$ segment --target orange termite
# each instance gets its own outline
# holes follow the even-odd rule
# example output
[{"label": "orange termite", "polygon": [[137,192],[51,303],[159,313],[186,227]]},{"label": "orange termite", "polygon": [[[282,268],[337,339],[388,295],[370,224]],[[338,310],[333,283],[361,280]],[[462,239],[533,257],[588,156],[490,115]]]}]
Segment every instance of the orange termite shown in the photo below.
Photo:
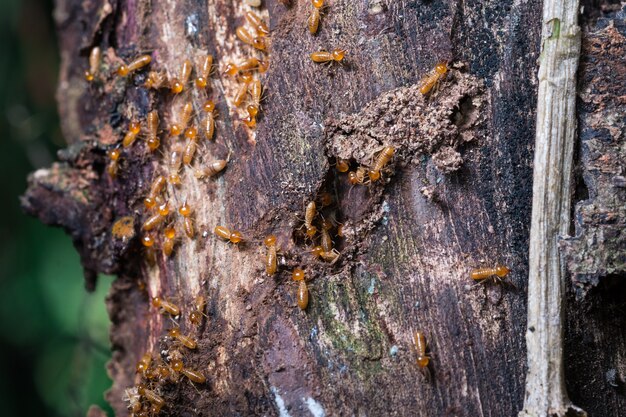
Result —
[{"label": "orange termite", "polygon": [[261,82],[259,79],[255,79],[249,84],[249,89],[252,101],[252,105],[256,106],[257,112],[260,107],[260,103],[262,99],[262,95],[263,91]]},{"label": "orange termite", "polygon": [[274,235],[270,235],[265,238],[264,243],[268,250],[266,260],[266,273],[270,276],[274,275],[277,269],[277,259],[276,238]]},{"label": "orange termite", "polygon": [[172,123],[170,127],[170,132],[171,136],[180,136],[187,127],[191,118],[193,111],[193,105],[191,101],[186,101],[180,109],[180,114],[174,114],[176,122]]},{"label": "orange termite", "polygon": [[508,267],[501,265],[497,265],[493,268],[481,268],[475,269],[471,271],[470,276],[474,281],[482,281],[488,279],[486,278],[495,277],[501,279],[505,277],[509,274],[510,270]]},{"label": "orange termite", "polygon": [[199,295],[195,298],[195,310],[192,311],[189,316],[189,320],[192,324],[197,325],[201,324],[203,315],[205,318],[204,310],[206,306],[206,300],[203,296]]},{"label": "orange termite", "polygon": [[182,143],[174,143],[171,148],[168,159],[169,172],[173,174],[177,174],[182,164],[182,154],[184,150]]},{"label": "orange termite", "polygon": [[227,62],[225,69],[224,68],[223,74],[229,76],[235,76],[239,71],[238,67],[234,63],[230,62],[228,64]]},{"label": "orange termite", "polygon": [[144,86],[149,89],[153,89],[157,90],[164,86],[167,82],[167,76],[162,72],[150,71],[147,76]]},{"label": "orange termite", "polygon": [[309,298],[308,289],[306,283],[304,270],[297,268],[292,271],[292,279],[295,281],[299,281],[299,286],[297,292],[297,303],[300,309],[303,310],[307,309]]},{"label": "orange termite", "polygon": [[163,190],[166,184],[166,182],[165,178],[161,175],[158,175],[153,181],[150,187],[149,196],[154,198],[160,194]]},{"label": "orange termite", "polygon": [[248,30],[241,26],[236,28],[236,33],[237,37],[243,42],[254,47],[259,50],[264,51],[268,48],[263,37],[257,36],[256,37],[252,36]]},{"label": "orange termite", "polygon": [[261,60],[253,57],[245,60],[239,63],[239,65],[229,64],[231,67],[227,66],[227,71],[228,75],[236,75],[237,72],[244,72],[256,70],[260,72],[265,72],[268,67],[267,61]]},{"label": "orange termite", "polygon": [[359,184],[363,184],[365,180],[365,169],[361,167],[358,167],[356,171],[350,171],[348,174],[348,181],[353,185]]},{"label": "orange termite", "polygon": [[425,77],[424,77],[420,83],[420,92],[424,95],[428,94],[446,74],[448,70],[447,62],[440,62],[435,66],[434,70]]},{"label": "orange termite", "polygon": [[84,75],[86,80],[89,82],[93,81],[95,77],[99,71],[101,60],[101,48],[96,46],[91,49],[89,57],[89,69],[85,71]]},{"label": "orange termite", "polygon": [[140,133],[141,127],[139,123],[135,121],[133,121],[129,123],[129,125],[128,130],[123,139],[122,143],[124,148],[131,146],[135,141],[139,133]]},{"label": "orange termite", "polygon": [[176,327],[171,329],[168,332],[169,336],[177,340],[186,347],[190,349],[196,349],[197,345],[196,341],[191,337],[186,335],[182,334],[179,328]]},{"label": "orange termite", "polygon": [[193,382],[198,383],[202,383],[206,382],[206,378],[204,376],[201,372],[188,369],[184,367],[184,362],[180,359],[175,359],[171,361],[171,366],[174,371],[179,372],[185,376]]},{"label": "orange termite", "polygon": [[183,135],[187,138],[187,142],[183,152],[183,163],[186,165],[190,165],[192,161],[196,151],[197,147],[197,129],[193,126],[185,130],[185,135]]},{"label": "orange termite", "polygon": [[319,26],[320,18],[320,13],[319,9],[315,8],[313,8],[307,22],[308,23],[308,27],[311,34],[316,34],[318,30]]},{"label": "orange termite", "polygon": [[159,297],[154,297],[152,300],[152,305],[157,308],[161,309],[166,312],[173,316],[177,316],[180,315],[180,308],[176,305],[166,300]]},{"label": "orange termite", "polygon": [[157,135],[158,133],[159,116],[158,115],[158,111],[154,110],[147,114],[146,125],[146,139],[148,147],[151,151],[155,151],[160,145],[160,141]]},{"label": "orange termite", "polygon": [[187,236],[191,239],[193,239],[195,235],[195,231],[193,221],[191,217],[191,213],[192,211],[190,206],[185,201],[179,209],[179,213],[183,218],[183,228]]},{"label": "orange termite", "polygon": [[148,65],[151,61],[151,55],[142,55],[132,61],[127,65],[123,64],[118,68],[117,73],[119,76],[126,77],[131,73]]},{"label": "orange termite", "polygon": [[196,87],[202,89],[206,87],[208,83],[208,78],[211,73],[212,68],[213,64],[213,56],[209,54],[204,57],[200,66],[197,71],[198,75],[195,81]]},{"label": "orange termite", "polygon": [[245,16],[248,23],[259,33],[264,36],[270,33],[269,29],[265,22],[255,13],[251,11],[248,11]]},{"label": "orange termite", "polygon": [[154,238],[149,234],[147,234],[142,236],[142,244],[147,248],[151,248],[154,244]]},{"label": "orange termite", "polygon": [[390,146],[386,146],[381,152],[376,159],[374,164],[372,168],[368,173],[369,178],[372,182],[376,181],[380,178],[381,174],[380,172],[384,167],[392,158],[395,152],[395,148]]},{"label": "orange termite", "polygon": [[227,228],[223,226],[215,226],[214,233],[221,238],[235,244],[239,243],[244,239],[241,233],[237,231],[231,231]]},{"label": "orange termite", "polygon": [[317,228],[312,224],[317,213],[315,201],[311,201],[306,207],[305,212],[305,216],[304,225],[306,229],[306,233],[308,237],[312,238],[317,232]]},{"label": "orange termite", "polygon": [[418,367],[422,370],[426,370],[428,366],[430,361],[430,357],[426,354],[427,346],[425,336],[420,331],[414,333],[414,343],[417,355],[417,363]]},{"label": "orange termite", "polygon": [[214,135],[215,127],[215,103],[211,100],[207,100],[203,106],[203,110],[207,113],[204,121],[203,128],[204,134],[207,140],[212,140]]},{"label": "orange termite", "polygon": [[141,358],[136,366],[136,372],[142,374],[147,371],[151,363],[152,359],[152,355],[148,352],[147,351]]},{"label": "orange termite", "polygon": [[311,58],[314,62],[319,63],[341,62],[343,60],[347,50],[336,49],[331,52],[321,51],[315,52],[311,54]]},{"label": "orange termite", "polygon": [[316,8],[318,9],[323,8],[324,4],[324,0],[312,0],[312,5]]},{"label": "orange termite", "polygon": [[249,86],[249,82],[247,81],[243,81],[239,86],[237,91],[233,100],[233,104],[237,107],[238,107],[242,104],[245,99],[247,95]]},{"label": "orange termite", "polygon": [[119,160],[121,156],[121,151],[116,148],[108,151],[107,153],[110,161],[107,167],[107,171],[110,176],[114,178],[116,177],[119,169]]},{"label": "orange termite", "polygon": [[321,230],[321,245],[324,252],[328,253],[332,251],[333,250],[332,245],[332,239],[327,229],[323,227]]},{"label": "orange termite", "polygon": [[215,160],[203,168],[198,169],[194,172],[194,176],[198,179],[201,179],[215,176],[219,173],[224,170],[227,165],[227,160]]},{"label": "orange termite", "polygon": [[162,246],[163,253],[168,257],[172,255],[176,240],[176,231],[173,225],[165,228],[163,232],[164,238]]},{"label": "orange termite", "polygon": [[170,83],[170,89],[173,94],[177,94],[181,93],[184,89],[189,80],[191,74],[192,68],[192,62],[188,59],[184,59],[178,78],[173,78]]},{"label": "orange termite", "polygon": [[160,409],[165,405],[165,400],[153,391],[145,387],[144,385],[140,384],[138,387],[138,394],[144,397],[151,403],[156,406]]},{"label": "orange termite", "polygon": [[336,168],[338,172],[344,173],[348,171],[350,167],[349,165],[349,161],[348,161],[344,159],[337,158],[336,163]]}]

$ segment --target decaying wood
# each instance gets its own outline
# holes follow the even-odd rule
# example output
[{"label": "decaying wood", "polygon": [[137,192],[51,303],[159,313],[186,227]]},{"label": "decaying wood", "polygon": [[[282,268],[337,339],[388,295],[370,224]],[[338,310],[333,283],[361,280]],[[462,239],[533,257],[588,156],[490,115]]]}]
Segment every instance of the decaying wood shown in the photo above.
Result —
[{"label": "decaying wood", "polygon": [[[511,416],[521,410],[524,393],[527,256],[538,48],[541,29],[538,2],[484,2],[480,10],[460,2],[331,1],[315,38],[305,29],[311,2],[266,1],[260,12],[271,24],[270,69],[262,79],[267,91],[256,132],[246,129],[231,104],[238,83],[215,72],[209,94],[217,103],[216,142],[201,147],[196,162],[231,156],[226,171],[212,179],[195,179],[193,167],[185,168],[183,185],[167,189],[174,207],[186,200],[193,208],[198,235],[195,240],[182,239],[171,258],[159,255],[154,266],[147,263],[138,237],[143,214],[141,202],[153,177],[165,169],[162,157],[136,145],[124,154],[118,179],[106,174],[106,151],[120,141],[129,120],[157,109],[165,124],[176,101],[166,94],[145,91],[143,72],[125,82],[110,74],[119,63],[140,53],[152,52],[153,68],[176,74],[184,58],[197,59],[208,52],[215,56],[219,66],[255,54],[234,37],[246,9],[242,2],[59,2],[56,11],[62,54],[59,100],[63,132],[71,145],[57,165],[33,174],[23,202],[27,211],[70,232],[92,284],[98,271],[117,274],[108,301],[113,357],[108,369],[115,383],[107,396],[118,415],[128,415],[123,391],[139,381],[134,366],[145,351],[166,352],[173,347],[165,332],[173,323],[150,306],[149,298],[158,295],[175,300],[182,308],[181,328],[198,337],[198,350],[185,352],[185,363],[209,377],[206,385],[164,384],[158,388],[168,403],[161,415],[372,415]],[[325,192],[337,197],[337,217],[344,225],[345,239],[335,239],[342,256],[334,266],[310,259],[306,241],[300,237],[304,204]],[[399,149],[379,183],[353,187],[334,168],[336,156],[367,164],[387,144]],[[472,285],[468,277],[471,268],[503,263],[512,268],[511,285]],[[433,95],[425,99],[417,92],[419,79],[441,59],[454,61],[451,72]],[[425,333],[432,357],[430,381],[421,376],[411,344],[414,330]],[[305,267],[312,295],[306,313],[298,310],[290,270]],[[81,80],[91,46],[105,50],[102,79],[89,87]],[[263,237],[275,233],[281,260],[277,276],[265,277]],[[309,62],[308,53],[341,46],[349,51],[344,65],[322,66]],[[198,293],[207,297],[207,322],[197,330],[188,325],[187,316]],[[248,241],[238,247],[216,239],[211,232],[218,223],[243,231]],[[135,218],[132,234],[112,233],[115,221]],[[195,92],[188,96],[199,109],[206,96]],[[163,136],[163,151],[172,144]]]},{"label": "decaying wood", "polygon": [[580,50],[580,28],[577,23],[578,1],[562,0],[544,2],[543,17],[544,25],[539,70],[539,82],[533,182],[533,202],[530,235],[528,297],[528,326],[526,334],[526,345],[528,361],[524,407],[520,417],[563,416],[576,414],[587,415],[584,411],[572,405],[566,392],[563,362],[563,330],[566,278],[558,244],[559,237],[568,235],[570,225],[571,183],[576,133],[576,79]]}]

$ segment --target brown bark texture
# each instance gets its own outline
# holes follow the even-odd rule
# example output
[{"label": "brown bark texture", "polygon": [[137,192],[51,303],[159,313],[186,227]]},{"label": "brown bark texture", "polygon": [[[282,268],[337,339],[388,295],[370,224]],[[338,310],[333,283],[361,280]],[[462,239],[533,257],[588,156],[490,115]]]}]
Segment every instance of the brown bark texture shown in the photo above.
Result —
[{"label": "brown bark texture", "polygon": [[[162,1],[58,0],[55,13],[62,57],[58,97],[63,132],[69,145],[51,168],[34,172],[22,203],[27,212],[68,231],[81,255],[88,289],[94,285],[98,272],[117,275],[108,300],[113,357],[108,369],[114,382],[107,396],[118,416],[129,415],[124,391],[141,381],[134,367],[146,351],[166,361],[175,349],[181,351],[186,366],[204,373],[208,382],[194,385],[185,379],[149,383],[167,402],[159,415],[194,416],[232,415],[327,416],[513,416],[521,409],[524,396],[527,256],[531,198],[537,60],[540,51],[541,3],[506,1],[327,1],[317,36],[306,30],[312,2],[267,0],[256,10],[270,25],[268,54],[241,43],[234,34],[250,7],[239,1]],[[612,10],[585,28],[581,75],[581,172],[589,195],[577,194],[575,237],[563,242],[573,280],[566,325],[566,375],[572,401],[595,416],[625,415],[626,350],[624,332],[624,69],[624,26]],[[207,97],[218,103],[215,141],[201,139],[192,165],[181,168],[181,185],[168,184],[165,193],[174,212],[186,201],[192,208],[197,237],[188,240],[180,229],[173,255],[168,258],[158,249],[153,263],[141,242],[141,226],[147,215],[142,203],[155,176],[168,173],[167,158],[180,139],[169,138],[167,128],[186,99],[193,102],[199,124]],[[185,58],[197,63],[209,52],[217,64],[206,91],[188,87],[180,96],[144,88],[146,69],[124,79],[113,74],[118,66],[145,52],[152,55],[151,68],[175,76]],[[269,71],[259,75],[265,89],[257,129],[251,130],[240,121],[244,114],[231,104],[239,82],[222,74],[225,64],[253,56],[269,58]],[[146,149],[144,137],[122,151],[117,178],[107,174],[108,151],[118,146],[131,119],[144,120],[151,110],[159,111],[161,147],[153,154]],[[316,200],[321,214],[314,222],[321,229],[321,218],[336,222],[332,229],[334,246],[342,254],[334,265],[311,257],[311,241],[304,234],[304,206]],[[354,186],[335,168],[337,158],[348,159],[352,168],[370,165],[385,145],[397,150],[378,182]],[[468,278],[471,268],[505,264],[513,271],[504,283],[475,284]],[[431,95],[419,93],[420,79],[440,60],[450,60],[450,71]],[[427,374],[418,368],[412,334],[424,332],[432,358]],[[277,235],[279,271],[269,278],[265,273],[265,236]],[[305,269],[310,300],[307,310],[298,309],[292,269]],[[101,46],[104,58],[96,81],[87,85],[83,77],[91,47]],[[311,51],[346,48],[343,64],[321,65],[310,62]],[[229,159],[226,170],[213,178],[197,179],[193,172],[216,159]],[[181,317],[173,321],[150,305],[156,295],[180,305]],[[236,246],[215,237],[212,229],[219,224],[242,232],[246,241]],[[195,350],[178,347],[166,334],[175,325],[199,342]],[[187,320],[198,294],[207,298],[206,316],[198,328]],[[132,224],[128,229],[113,226],[121,219]],[[168,219],[180,226],[181,218],[173,212]],[[336,236],[338,222],[343,225],[343,237]],[[321,209],[327,194],[334,202]],[[599,246],[597,235],[608,236]]]}]

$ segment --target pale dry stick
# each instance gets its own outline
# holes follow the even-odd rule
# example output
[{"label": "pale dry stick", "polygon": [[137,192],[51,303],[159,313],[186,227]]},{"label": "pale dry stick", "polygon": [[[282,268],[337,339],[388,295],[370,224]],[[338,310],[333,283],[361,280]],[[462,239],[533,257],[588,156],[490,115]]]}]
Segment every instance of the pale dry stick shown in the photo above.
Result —
[{"label": "pale dry stick", "polygon": [[571,403],[566,392],[563,364],[563,330],[565,294],[565,271],[558,247],[559,238],[567,235],[570,225],[570,190],[574,145],[576,134],[576,73],[579,60],[581,39],[580,28],[577,24],[579,0],[545,0],[543,10],[542,50],[540,56],[536,135],[534,165],[532,214],[530,238],[528,296],[528,319],[526,336],[528,369],[526,379],[524,409],[519,413],[519,417],[574,416],[586,416],[585,412]]}]

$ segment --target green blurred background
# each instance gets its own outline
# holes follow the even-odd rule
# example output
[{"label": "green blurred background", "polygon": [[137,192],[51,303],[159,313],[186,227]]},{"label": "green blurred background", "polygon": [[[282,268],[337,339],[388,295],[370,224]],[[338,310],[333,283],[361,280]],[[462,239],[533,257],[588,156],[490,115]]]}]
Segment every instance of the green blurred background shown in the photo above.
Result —
[{"label": "green blurred background", "polygon": [[62,230],[44,226],[35,219],[24,216],[19,207],[18,197],[25,191],[27,174],[38,168],[49,166],[55,158],[56,152],[63,144],[54,97],[59,61],[52,15],[53,9],[52,0],[0,0],[0,136],[2,143],[0,162],[2,181],[0,213],[0,317],[2,325],[0,336],[0,412],[3,417],[22,416],[84,416],[90,404],[96,404],[113,414],[103,398],[103,392],[112,385],[104,367],[110,356],[108,333],[109,322],[104,303],[111,281],[111,277],[100,277],[96,292],[89,294],[85,291],[79,259],[70,239]]}]

